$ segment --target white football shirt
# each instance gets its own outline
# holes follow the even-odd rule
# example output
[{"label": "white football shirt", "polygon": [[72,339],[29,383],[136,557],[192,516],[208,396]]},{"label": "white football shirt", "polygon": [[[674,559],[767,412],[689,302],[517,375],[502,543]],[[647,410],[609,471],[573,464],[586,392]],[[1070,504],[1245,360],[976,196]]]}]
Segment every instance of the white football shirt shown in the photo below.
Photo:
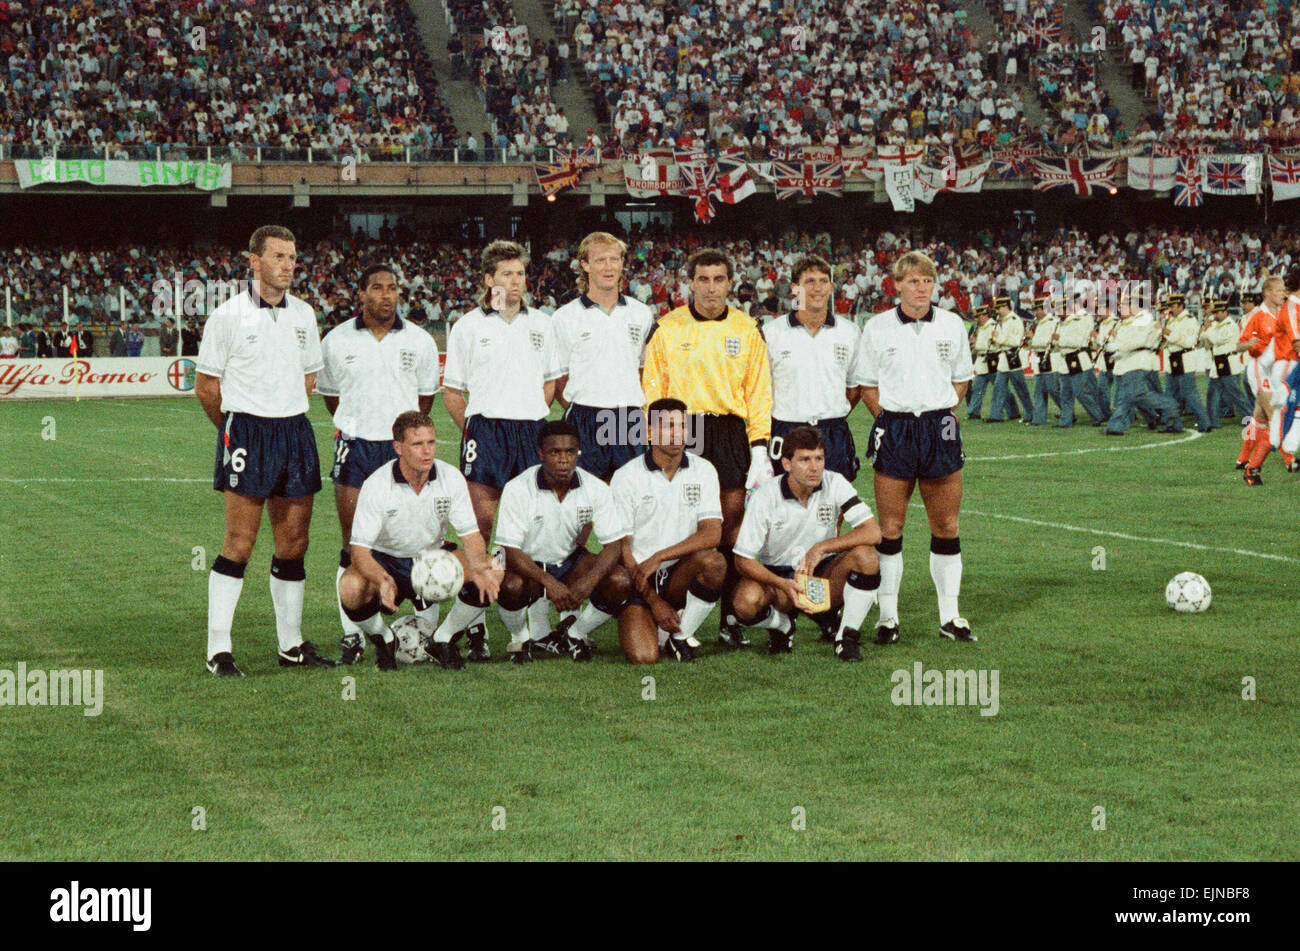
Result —
[{"label": "white football shirt", "polygon": [[564,395],[570,403],[599,408],[640,407],[644,401],[640,370],[644,363],[645,345],[655,321],[652,311],[640,301],[620,294],[613,310],[607,313],[585,294],[555,310],[552,320],[557,364],[561,375],[568,375]]},{"label": "white football shirt", "polygon": [[580,469],[576,469],[563,502],[546,483],[540,463],[526,470],[503,486],[497,517],[495,542],[499,545],[518,549],[538,563],[556,563],[564,560],[575,549],[578,536],[587,524],[591,524],[598,540],[603,546],[619,540],[627,534],[614,503],[612,492],[603,481]]},{"label": "white football shirt", "polygon": [[965,327],[959,316],[949,311],[931,306],[924,317],[915,321],[902,317],[897,307],[876,315],[863,328],[851,385],[878,387],[881,408],[888,411],[913,414],[953,408],[958,401],[954,384],[970,381],[974,375]]},{"label": "white football shirt", "polygon": [[378,441],[391,440],[393,420],[402,412],[419,408],[419,396],[437,394],[439,387],[439,349],[433,338],[421,328],[398,317],[382,339],[376,339],[361,317],[338,324],[322,341],[323,366],[317,378],[317,393],[340,398],[333,420],[343,437]]},{"label": "white football shirt", "polygon": [[812,493],[806,505],[800,503],[790,488],[788,474],[768,480],[757,488],[750,496],[734,549],[735,554],[769,565],[795,567],[814,544],[838,536],[840,515],[854,528],[873,518],[872,512],[848,480],[838,473],[826,469],[819,488]]},{"label": "white football shirt", "polygon": [[670,482],[648,450],[617,469],[611,480],[610,487],[626,533],[632,536],[632,553],[638,564],[659,551],[676,544],[698,531],[700,521],[721,518],[720,491],[716,469],[708,460],[688,452],[683,454],[682,462]]},{"label": "white football shirt", "polygon": [[768,351],[773,383],[772,418],[784,421],[816,424],[819,420],[847,417],[850,407],[845,395],[859,344],[860,332],[851,321],[829,315],[815,337],[792,313],[769,320],[762,328]]},{"label": "white football shirt", "polygon": [[543,384],[562,375],[555,356],[552,318],[536,308],[522,308],[509,323],[496,309],[475,307],[454,324],[448,339],[444,378],[444,387],[468,392],[466,416],[482,415],[489,418],[538,420],[547,416],[549,408],[544,399]]},{"label": "white football shirt", "polygon": [[360,489],[353,521],[350,543],[397,557],[410,558],[426,547],[444,541],[449,525],[460,538],[479,531],[470,500],[466,481],[456,467],[436,459],[429,479],[417,495],[401,473],[398,459],[370,474]]},{"label": "white football shirt", "polygon": [[251,290],[233,297],[215,308],[205,324],[196,363],[198,372],[221,379],[221,411],[281,418],[305,414],[309,407],[303,376],[320,371],[323,363],[319,333],[314,310],[305,302],[287,293],[279,306],[272,307]]}]

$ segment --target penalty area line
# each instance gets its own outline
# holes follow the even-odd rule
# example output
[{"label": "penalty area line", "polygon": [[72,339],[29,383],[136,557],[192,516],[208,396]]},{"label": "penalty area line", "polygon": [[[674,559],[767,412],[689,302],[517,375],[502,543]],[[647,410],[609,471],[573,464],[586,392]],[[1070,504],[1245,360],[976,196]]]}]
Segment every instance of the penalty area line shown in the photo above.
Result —
[{"label": "penalty area line", "polygon": [[979,462],[1017,460],[1076,455],[1103,452],[1137,451],[1161,448],[1182,444],[1201,438],[1207,434],[1194,431],[1179,439],[1157,442],[1145,443],[1138,445],[1102,446],[1070,450],[1062,450],[1037,453],[1007,455],[988,457],[966,457],[965,462]]}]

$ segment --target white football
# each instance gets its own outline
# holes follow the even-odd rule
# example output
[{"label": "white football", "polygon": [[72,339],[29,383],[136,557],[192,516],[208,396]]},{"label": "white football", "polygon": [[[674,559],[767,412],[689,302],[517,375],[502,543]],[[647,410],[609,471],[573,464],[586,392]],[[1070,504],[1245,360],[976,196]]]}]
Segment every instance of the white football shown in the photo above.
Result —
[{"label": "white football", "polygon": [[1165,594],[1168,605],[1174,610],[1181,613],[1202,613],[1210,607],[1212,597],[1210,585],[1202,575],[1189,571],[1178,573],[1167,585]]},{"label": "white football", "polygon": [[425,646],[432,640],[435,629],[429,622],[415,615],[405,615],[395,621],[390,627],[396,639],[395,650],[395,658],[398,664],[411,664],[431,661],[432,657],[426,651]]},{"label": "white football", "polygon": [[411,585],[417,595],[427,602],[444,602],[459,593],[464,583],[464,572],[460,560],[452,553],[436,545],[424,549],[414,558],[411,573]]}]

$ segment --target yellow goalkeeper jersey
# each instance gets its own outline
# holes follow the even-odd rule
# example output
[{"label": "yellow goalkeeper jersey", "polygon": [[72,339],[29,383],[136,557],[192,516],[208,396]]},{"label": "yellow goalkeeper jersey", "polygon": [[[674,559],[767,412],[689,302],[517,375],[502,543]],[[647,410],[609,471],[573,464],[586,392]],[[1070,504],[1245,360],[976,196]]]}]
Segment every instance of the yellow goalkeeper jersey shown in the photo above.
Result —
[{"label": "yellow goalkeeper jersey", "polygon": [[642,380],[646,404],[667,396],[685,401],[689,412],[740,416],[746,423],[747,439],[752,443],[770,438],[772,399],[771,373],[765,342],[754,318],[731,306],[723,317],[706,320],[689,303],[661,317],[647,344]]}]

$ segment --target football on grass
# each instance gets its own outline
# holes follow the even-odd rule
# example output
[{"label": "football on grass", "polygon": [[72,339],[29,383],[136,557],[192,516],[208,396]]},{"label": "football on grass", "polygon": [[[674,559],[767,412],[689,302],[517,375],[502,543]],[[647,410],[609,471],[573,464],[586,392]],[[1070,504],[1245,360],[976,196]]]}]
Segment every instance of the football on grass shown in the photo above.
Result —
[{"label": "football on grass", "polygon": [[415,615],[405,615],[394,622],[390,627],[396,639],[395,650],[395,658],[398,664],[410,664],[432,661],[432,657],[426,652],[425,646],[432,640],[434,629],[430,623]]},{"label": "football on grass", "polygon": [[464,572],[460,561],[454,554],[443,549],[439,546],[430,546],[419,553],[413,561],[411,572],[411,583],[416,595],[428,602],[444,602],[459,593],[464,583]]},{"label": "football on grass", "polygon": [[1211,601],[1211,591],[1210,586],[1204,577],[1194,572],[1186,571],[1180,573],[1170,580],[1166,588],[1166,599],[1169,606],[1174,610],[1181,613],[1201,613],[1209,608]]}]

